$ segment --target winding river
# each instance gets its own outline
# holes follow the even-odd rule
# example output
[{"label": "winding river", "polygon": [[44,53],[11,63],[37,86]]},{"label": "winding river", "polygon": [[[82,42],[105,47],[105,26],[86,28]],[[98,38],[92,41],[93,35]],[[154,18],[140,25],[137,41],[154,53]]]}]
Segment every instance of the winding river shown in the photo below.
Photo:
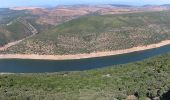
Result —
[{"label": "winding river", "polygon": [[124,64],[138,61],[151,57],[169,52],[170,52],[170,45],[167,45],[162,47],[148,50],[135,52],[126,54],[117,55],[105,57],[93,58],[84,59],[72,60],[55,61],[45,60],[36,60],[18,59],[1,59],[0,62],[0,73],[38,73],[51,72],[70,71],[79,71],[92,69],[101,68],[108,66],[120,64]]}]

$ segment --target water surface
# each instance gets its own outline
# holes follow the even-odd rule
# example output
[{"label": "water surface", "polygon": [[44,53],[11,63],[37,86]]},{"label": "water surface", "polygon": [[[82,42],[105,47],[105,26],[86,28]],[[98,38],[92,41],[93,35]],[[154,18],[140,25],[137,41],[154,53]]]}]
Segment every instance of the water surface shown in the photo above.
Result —
[{"label": "water surface", "polygon": [[105,57],[93,58],[74,60],[57,61],[41,60],[32,60],[10,59],[6,59],[0,60],[0,72],[21,73],[36,73],[51,72],[70,71],[79,71],[93,69],[98,68],[102,68],[108,66],[114,65],[121,64],[129,63],[138,61],[151,57],[169,52],[170,52],[170,45],[169,45],[158,48],[149,50],[148,50],[136,52],[125,54],[111,56]]}]

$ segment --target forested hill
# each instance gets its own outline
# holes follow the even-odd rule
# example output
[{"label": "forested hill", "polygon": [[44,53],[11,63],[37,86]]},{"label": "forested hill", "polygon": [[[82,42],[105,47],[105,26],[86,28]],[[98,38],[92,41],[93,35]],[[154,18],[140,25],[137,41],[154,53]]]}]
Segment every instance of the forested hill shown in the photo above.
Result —
[{"label": "forested hill", "polygon": [[[37,15],[33,15],[30,11],[26,10],[13,10],[6,8],[0,8],[0,47],[2,47],[7,44],[11,42],[17,41],[25,38],[36,33],[44,31],[48,28],[49,29],[48,25],[41,25],[36,23],[36,20],[40,17]],[[34,27],[35,28],[32,30],[30,27]],[[34,30],[38,31],[37,32],[33,32],[33,31]]]},{"label": "forested hill", "polygon": [[20,17],[28,15],[26,13],[26,11],[19,11],[11,10],[6,8],[2,9],[4,8],[0,8],[0,47],[1,47],[7,44],[7,43],[22,39],[32,34],[31,33],[22,23],[21,23],[17,21],[17,18]]},{"label": "forested hill", "polygon": [[146,12],[134,13],[124,14],[108,15],[104,15],[92,14],[75,19],[57,26],[51,30],[35,36],[26,40],[19,44],[10,48],[4,52],[0,52],[3,53],[7,53],[32,54],[49,54],[53,55],[62,54],[68,54],[87,53],[99,51],[107,51],[123,49],[130,48],[136,46],[146,45],[154,43],[157,43],[163,40],[170,39],[170,11],[161,11],[159,12]]}]

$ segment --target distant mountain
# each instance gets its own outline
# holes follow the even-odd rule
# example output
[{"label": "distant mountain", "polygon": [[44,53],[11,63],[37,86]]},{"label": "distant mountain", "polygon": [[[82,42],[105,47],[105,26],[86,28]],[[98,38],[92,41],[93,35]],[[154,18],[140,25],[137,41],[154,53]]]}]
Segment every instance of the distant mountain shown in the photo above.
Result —
[{"label": "distant mountain", "polygon": [[153,6],[155,5],[151,5],[147,4],[148,5],[144,5],[141,7],[148,7]]},{"label": "distant mountain", "polygon": [[162,5],[159,6],[163,6],[170,7],[170,4],[166,4]]},{"label": "distant mountain", "polygon": [[132,5],[128,5],[120,4],[110,4],[111,6],[120,7],[134,7]]},{"label": "distant mountain", "polygon": [[170,7],[170,4],[157,5],[152,5],[148,4],[146,5],[141,6],[144,7]]}]

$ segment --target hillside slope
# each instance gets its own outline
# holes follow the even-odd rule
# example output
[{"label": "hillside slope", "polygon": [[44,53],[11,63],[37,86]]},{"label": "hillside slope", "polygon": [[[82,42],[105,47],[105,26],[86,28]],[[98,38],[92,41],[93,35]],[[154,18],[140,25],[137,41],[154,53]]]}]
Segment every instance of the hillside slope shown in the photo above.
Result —
[{"label": "hillside slope", "polygon": [[31,35],[32,33],[26,28],[28,27],[26,27],[22,24],[20,22],[14,21],[15,22],[11,22],[11,24],[7,26],[0,27],[0,47],[10,42],[11,42],[22,39],[26,37]]},{"label": "hillside slope", "polygon": [[[126,100],[129,96],[133,95],[137,96],[132,100],[150,100],[145,97],[151,98],[151,100],[168,100],[170,99],[168,92],[170,89],[170,58],[169,60],[170,54],[167,54],[162,56],[157,57],[147,60],[129,64],[123,65],[112,66],[112,67],[86,71],[76,72],[66,72],[54,73],[48,74],[50,73],[38,74],[10,74],[8,75],[4,74],[0,75],[0,95],[3,100],[29,100],[86,100]],[[158,97],[163,99],[153,99]]]},{"label": "hillside slope", "polygon": [[100,51],[108,51],[124,49],[133,47],[137,46],[146,45],[154,43],[157,43],[163,40],[170,39],[170,28],[169,30],[170,22],[170,11],[162,11],[160,12],[146,12],[129,14],[109,15],[91,15],[80,17],[82,18],[75,19],[60,25],[54,28],[54,29],[35,36],[26,40],[19,44],[10,48],[4,52],[0,52],[3,53],[9,53],[14,54],[12,53],[29,54],[49,54],[53,55],[64,54],[69,54],[88,53]]},{"label": "hillside slope", "polygon": [[12,42],[23,38],[31,34],[27,28],[25,26],[15,20],[19,17],[22,17],[27,15],[26,12],[27,11],[18,11],[12,10],[5,8],[0,8],[0,47],[1,47],[10,42]]},{"label": "hillside slope", "polygon": [[21,39],[23,39],[33,34],[35,32],[31,32],[29,25],[29,24],[34,27],[35,27],[36,30],[40,33],[45,30],[50,29],[50,28],[52,25],[45,24],[41,24],[41,25],[37,23],[36,24],[36,20],[38,20],[39,16],[37,15],[31,15],[33,14],[29,11],[25,10],[16,11],[18,10],[13,10],[5,8],[0,8],[0,47],[2,47],[7,44],[11,42],[17,41]]}]

